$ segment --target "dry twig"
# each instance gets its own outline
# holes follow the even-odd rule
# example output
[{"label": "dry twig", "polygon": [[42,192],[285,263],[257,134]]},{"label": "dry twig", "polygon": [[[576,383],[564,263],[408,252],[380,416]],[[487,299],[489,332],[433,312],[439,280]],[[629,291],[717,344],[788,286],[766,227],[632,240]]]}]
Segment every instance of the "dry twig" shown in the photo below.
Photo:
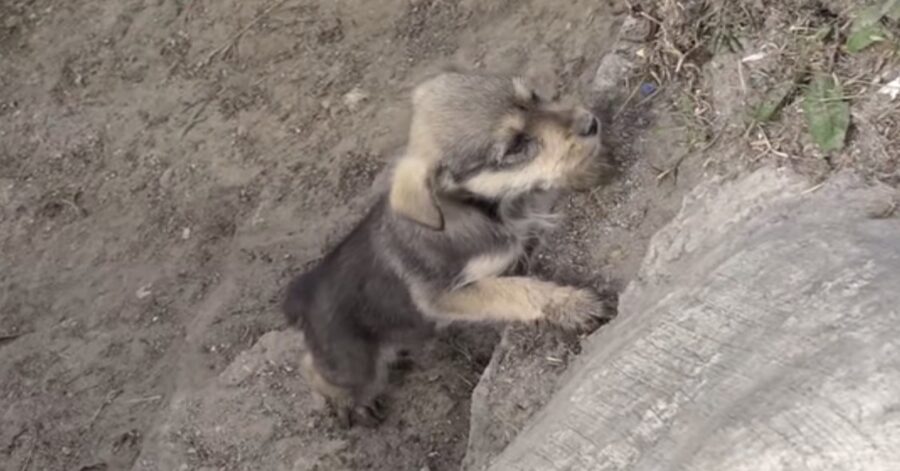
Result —
[{"label": "dry twig", "polygon": [[116,389],[109,392],[103,402],[98,408],[95,412],[88,424],[88,428],[92,428],[93,425],[100,415],[104,409],[112,403],[123,391],[119,389]]},{"label": "dry twig", "polygon": [[666,178],[671,175],[674,181],[677,181],[677,176],[678,170],[681,164],[686,158],[695,154],[701,154],[714,146],[724,132],[719,130],[709,142],[700,149],[696,151],[690,151],[686,152],[676,159],[669,167],[669,168],[661,172],[656,178],[658,183],[662,182]]},{"label": "dry twig", "polygon": [[217,56],[222,55],[232,48],[234,45],[240,38],[242,36],[276,8],[284,4],[288,0],[279,0],[268,7],[243,28],[233,35],[223,44],[211,52],[204,61],[200,63],[200,67],[204,67],[213,61]]}]

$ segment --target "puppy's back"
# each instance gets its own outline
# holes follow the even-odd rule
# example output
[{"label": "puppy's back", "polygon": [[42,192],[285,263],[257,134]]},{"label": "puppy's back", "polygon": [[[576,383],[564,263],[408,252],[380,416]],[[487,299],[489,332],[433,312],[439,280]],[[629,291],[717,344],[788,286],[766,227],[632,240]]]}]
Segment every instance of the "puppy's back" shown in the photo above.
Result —
[{"label": "puppy's back", "polygon": [[289,286],[283,309],[288,321],[305,331],[311,347],[321,352],[330,350],[329,345],[340,342],[340,337],[355,336],[379,343],[400,336],[423,334],[429,330],[429,325],[414,306],[406,285],[385,261],[375,240],[385,214],[385,201],[380,199],[361,222],[313,269],[295,279]]}]

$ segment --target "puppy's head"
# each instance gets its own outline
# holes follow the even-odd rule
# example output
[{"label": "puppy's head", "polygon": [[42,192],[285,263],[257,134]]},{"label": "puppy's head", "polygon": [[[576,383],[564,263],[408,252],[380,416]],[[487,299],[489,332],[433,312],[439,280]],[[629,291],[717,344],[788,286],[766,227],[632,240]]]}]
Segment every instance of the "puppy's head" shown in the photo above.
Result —
[{"label": "puppy's head", "polygon": [[586,109],[543,101],[523,79],[455,72],[447,72],[425,81],[413,91],[413,114],[407,151],[396,167],[390,197],[393,211],[422,224],[437,229],[443,228],[443,219],[435,196],[457,193],[493,200],[497,200],[539,190],[562,189],[585,189],[595,182],[601,148],[598,119]]}]

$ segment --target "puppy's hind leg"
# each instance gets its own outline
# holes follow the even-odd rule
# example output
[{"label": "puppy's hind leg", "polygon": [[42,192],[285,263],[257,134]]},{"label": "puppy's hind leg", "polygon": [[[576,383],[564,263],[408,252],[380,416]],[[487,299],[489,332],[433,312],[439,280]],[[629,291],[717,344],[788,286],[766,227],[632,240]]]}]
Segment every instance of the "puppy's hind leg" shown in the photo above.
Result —
[{"label": "puppy's hind leg", "polygon": [[337,414],[341,426],[345,428],[349,427],[349,415],[343,413],[352,402],[351,395],[349,391],[334,384],[327,380],[321,372],[316,368],[314,359],[311,353],[307,352],[303,357],[301,364],[303,375],[309,385],[311,393],[317,401],[324,403],[326,407],[332,407]]},{"label": "puppy's hind leg", "polygon": [[545,321],[570,329],[585,328],[597,319],[610,316],[604,303],[593,290],[558,285],[554,283],[526,277],[498,277],[482,279],[438,296],[434,303],[434,307],[440,315],[459,321],[517,321],[522,322]]},{"label": "puppy's hind leg", "polygon": [[386,417],[386,410],[383,396],[388,382],[389,364],[380,354],[372,359],[372,375],[369,380],[356,386],[353,390],[353,401],[352,416],[354,421],[366,427],[377,427]]},{"label": "puppy's hind leg", "polygon": [[305,376],[314,394],[324,399],[333,410],[341,427],[349,428],[356,424],[371,427],[377,426],[384,418],[384,411],[380,399],[386,384],[386,368],[375,356],[355,355],[352,352],[349,356],[358,358],[345,358],[358,361],[352,368],[335,371],[326,371],[317,365],[313,354],[307,353],[304,357],[302,364]]}]

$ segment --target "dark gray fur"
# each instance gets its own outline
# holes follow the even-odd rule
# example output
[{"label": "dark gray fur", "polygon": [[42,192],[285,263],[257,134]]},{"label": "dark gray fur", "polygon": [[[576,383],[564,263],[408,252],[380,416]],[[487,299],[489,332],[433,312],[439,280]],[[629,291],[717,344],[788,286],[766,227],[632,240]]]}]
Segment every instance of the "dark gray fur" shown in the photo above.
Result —
[{"label": "dark gray fur", "polygon": [[[484,169],[495,169],[509,153],[508,140],[494,132],[509,111],[532,105],[514,91],[509,78],[477,75],[447,74],[425,84],[418,112],[436,134],[427,138],[441,154],[431,183],[431,195],[442,216],[444,225],[437,230],[395,213],[386,195],[380,198],[363,219],[316,267],[295,279],[289,286],[283,309],[289,321],[304,331],[315,370],[330,384],[348,393],[349,408],[359,421],[378,419],[372,404],[383,391],[386,365],[395,351],[416,346],[433,334],[441,315],[422,312],[416,296],[432,298],[459,288],[467,264],[478,256],[505,252],[520,253],[548,224],[555,190],[535,187],[500,196],[474,195],[462,189],[462,181]],[[544,119],[566,120],[564,126],[581,126],[574,113],[551,111]],[[596,134],[574,129],[579,138]],[[522,152],[539,153],[539,148],[524,147]],[[524,160],[522,155],[517,155],[513,166]],[[540,146],[538,137],[529,145]],[[597,120],[588,114],[589,123]]]},{"label": "dark gray fur", "polygon": [[[412,301],[407,278],[413,277],[434,293],[451,289],[469,260],[479,255],[529,241],[533,234],[515,234],[507,224],[516,217],[526,217],[524,200],[509,200],[496,207],[490,202],[444,198],[442,203],[447,230],[434,231],[392,213],[383,196],[358,225],[316,267],[295,279],[288,288],[284,311],[289,321],[303,330],[317,369],[332,384],[348,390],[354,403],[368,409],[381,392],[384,372],[392,352],[414,349],[434,334],[436,321],[423,315]],[[353,411],[356,420],[370,421],[378,411],[360,409]],[[532,205],[550,195],[535,193]]]}]

